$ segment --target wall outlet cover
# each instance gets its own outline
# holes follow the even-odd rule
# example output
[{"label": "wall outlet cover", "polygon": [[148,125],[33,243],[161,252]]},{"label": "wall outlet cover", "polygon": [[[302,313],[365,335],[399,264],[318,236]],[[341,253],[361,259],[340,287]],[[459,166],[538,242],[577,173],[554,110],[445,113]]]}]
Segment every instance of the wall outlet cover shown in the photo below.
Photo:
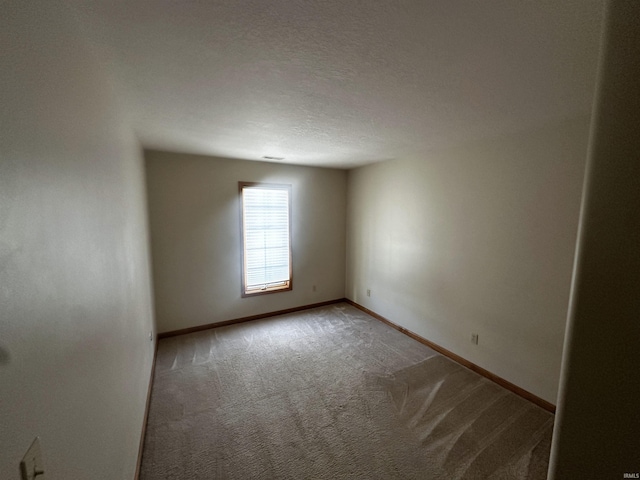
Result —
[{"label": "wall outlet cover", "polygon": [[44,480],[45,478],[39,437],[36,437],[22,459],[20,463],[21,480]]}]

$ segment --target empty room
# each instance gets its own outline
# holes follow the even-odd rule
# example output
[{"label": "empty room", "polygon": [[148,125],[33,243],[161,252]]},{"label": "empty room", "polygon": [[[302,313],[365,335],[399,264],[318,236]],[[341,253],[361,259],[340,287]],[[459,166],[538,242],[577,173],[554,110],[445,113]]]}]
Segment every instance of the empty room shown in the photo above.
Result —
[{"label": "empty room", "polygon": [[638,353],[640,293],[640,3],[632,0],[487,1],[135,0],[3,0],[0,9],[0,478],[33,480],[212,479],[597,479],[640,478],[640,359]]}]

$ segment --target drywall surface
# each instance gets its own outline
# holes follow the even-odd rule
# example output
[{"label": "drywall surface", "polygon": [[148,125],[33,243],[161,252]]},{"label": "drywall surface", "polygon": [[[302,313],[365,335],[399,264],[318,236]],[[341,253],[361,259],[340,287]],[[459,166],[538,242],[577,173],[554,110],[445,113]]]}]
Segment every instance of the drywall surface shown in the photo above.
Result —
[{"label": "drywall surface", "polygon": [[634,0],[616,0],[609,3],[593,128],[591,136],[583,208],[580,223],[580,237],[573,284],[556,424],[550,462],[549,479],[579,478],[592,479],[640,477],[640,356],[638,350],[640,335],[640,138],[640,97],[637,92],[640,79],[640,3]]},{"label": "drywall surface", "polygon": [[0,106],[1,139],[0,148],[0,479],[19,479],[19,462],[36,435],[40,437],[46,478],[53,480],[86,479],[98,480],[133,479],[153,354],[148,334],[153,329],[142,156],[119,111],[111,84],[64,4],[54,0],[30,2],[8,0],[0,3]]},{"label": "drywall surface", "polygon": [[[491,139],[432,154],[427,158],[388,161],[350,171],[348,178],[348,200],[347,297],[550,402],[555,404],[568,301],[588,132],[587,116],[516,135]],[[477,347],[469,341],[473,332],[480,336]]]},{"label": "drywall surface", "polygon": [[[156,313],[159,331],[165,332],[336,299],[344,298],[346,187],[346,171],[340,170],[285,165],[154,151],[146,151],[146,160]],[[293,290],[241,299],[241,258],[240,219],[238,181],[292,184],[292,244]]]},{"label": "drywall surface", "polygon": [[71,0],[93,16],[102,41],[108,45],[128,91],[137,134],[146,148],[256,160],[264,155],[281,156],[296,164],[348,168],[384,159],[403,158],[410,154],[506,131],[516,131],[557,118],[571,117],[591,108],[603,0],[510,1],[506,0],[353,1],[337,0],[149,1]]}]

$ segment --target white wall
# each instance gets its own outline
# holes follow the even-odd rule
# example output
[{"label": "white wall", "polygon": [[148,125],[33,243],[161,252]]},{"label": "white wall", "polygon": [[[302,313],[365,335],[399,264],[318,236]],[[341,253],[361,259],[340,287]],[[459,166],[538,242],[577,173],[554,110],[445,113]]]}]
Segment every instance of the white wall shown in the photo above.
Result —
[{"label": "white wall", "polygon": [[[428,158],[389,161],[349,171],[348,198],[347,297],[552,403],[556,400],[587,141],[589,120],[587,116],[523,133],[480,141],[433,154]],[[479,346],[471,345],[471,333],[479,333]],[[371,289],[371,297],[366,296],[366,289]]]},{"label": "white wall", "polygon": [[147,240],[142,156],[115,103],[115,95],[102,69],[63,4],[55,0],[29,2],[8,0],[0,3],[0,106],[1,139],[0,148],[0,479],[17,479],[19,461],[37,434],[41,439],[47,479],[132,479],[134,474],[153,353],[148,334],[153,327]]},{"label": "white wall", "polygon": [[[344,297],[346,184],[346,171],[339,170],[234,160],[194,155],[147,151],[146,156],[149,208],[157,321],[159,331],[165,332],[326,301]],[[238,181],[292,183],[292,234],[293,290],[248,298],[241,298],[240,218],[238,200]]]},{"label": "white wall", "polygon": [[597,98],[590,144],[583,209],[580,221],[580,237],[575,270],[560,391],[549,472],[549,479],[583,478],[588,479],[624,478],[624,473],[640,476],[640,353],[638,349],[640,330],[640,97],[637,90],[640,83],[640,3],[635,0],[614,0],[609,3],[600,69]]}]

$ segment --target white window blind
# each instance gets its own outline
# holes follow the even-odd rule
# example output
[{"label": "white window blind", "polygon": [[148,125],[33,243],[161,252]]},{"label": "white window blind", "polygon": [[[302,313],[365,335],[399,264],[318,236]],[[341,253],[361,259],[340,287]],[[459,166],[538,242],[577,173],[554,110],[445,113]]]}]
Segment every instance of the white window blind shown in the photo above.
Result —
[{"label": "white window blind", "polygon": [[282,289],[290,286],[290,204],[290,186],[268,186],[258,185],[242,186],[242,202],[244,257],[244,293],[247,294]]}]

